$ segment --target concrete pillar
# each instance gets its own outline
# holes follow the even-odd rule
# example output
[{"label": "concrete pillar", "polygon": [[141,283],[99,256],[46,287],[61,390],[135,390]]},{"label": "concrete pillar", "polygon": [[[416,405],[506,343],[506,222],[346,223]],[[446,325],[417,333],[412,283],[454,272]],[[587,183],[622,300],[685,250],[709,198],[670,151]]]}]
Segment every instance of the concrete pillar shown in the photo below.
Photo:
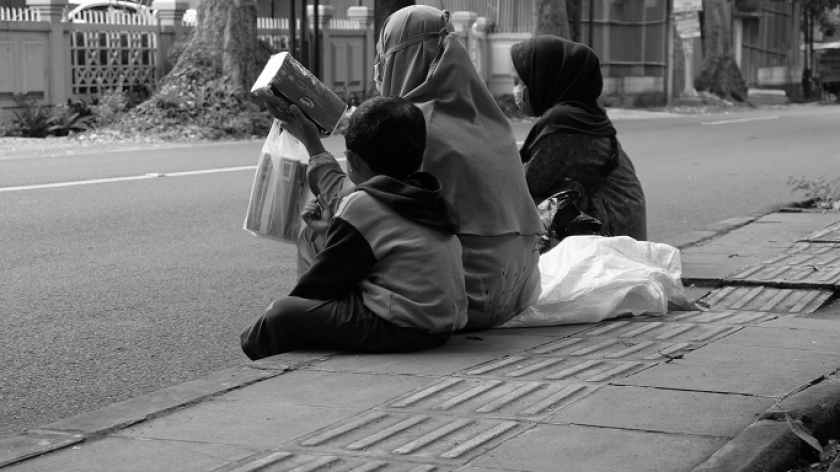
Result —
[{"label": "concrete pillar", "polygon": [[732,43],[733,45],[736,64],[740,67],[742,63],[743,39],[743,18],[735,18],[733,21],[733,39]]},{"label": "concrete pillar", "polygon": [[372,28],[374,21],[374,10],[366,6],[354,6],[348,8],[347,15],[349,19],[358,21],[363,29]]},{"label": "concrete pillar", "polygon": [[465,46],[469,48],[469,34],[472,26],[478,17],[477,13],[466,11],[457,11],[451,14],[450,20],[457,34],[464,42]]},{"label": "concrete pillar", "polygon": [[490,20],[485,17],[478,17],[471,28],[471,38],[469,51],[474,65],[480,78],[486,84],[489,77],[489,49],[487,39],[487,35],[490,25]]},{"label": "concrete pillar", "polygon": [[183,17],[185,13],[190,7],[190,2],[187,0],[154,0],[151,6],[152,9],[157,10],[157,16],[159,24],[163,27],[181,27]]},{"label": "concrete pillar", "polygon": [[27,0],[26,5],[31,9],[39,11],[42,20],[50,23],[50,33],[48,45],[47,74],[49,79],[45,96],[46,104],[55,105],[66,101],[70,95],[70,47],[69,40],[65,34],[66,30],[65,25],[62,21],[68,4],[68,0]]},{"label": "concrete pillar", "polygon": [[329,24],[334,14],[334,7],[329,5],[319,5],[318,10],[317,37],[315,34],[316,30],[315,25],[314,5],[307,5],[306,10],[309,31],[313,36],[314,40],[311,46],[311,53],[310,70],[323,81],[326,83],[331,83],[332,77],[326,69],[325,66],[332,63],[331,53]]},{"label": "concrete pillar", "polygon": [[365,31],[365,39],[363,47],[363,62],[362,66],[363,74],[363,89],[366,93],[368,85],[374,83],[373,72],[374,63],[377,59],[376,42],[378,39],[374,37],[374,9],[364,6],[348,7],[347,16],[349,19],[358,21],[360,25]]},{"label": "concrete pillar", "polygon": [[26,4],[29,9],[38,10],[40,13],[42,21],[47,21],[53,23],[61,22],[64,15],[64,11],[68,4],[68,0],[27,0]]},{"label": "concrete pillar", "polygon": [[175,66],[167,62],[167,52],[173,43],[174,43],[185,35],[188,29],[182,26],[182,21],[186,10],[190,8],[190,2],[187,0],[154,0],[150,8],[157,10],[158,25],[159,29],[157,51],[157,78],[160,79]]},{"label": "concrete pillar", "polygon": [[[324,28],[328,28],[330,20],[334,17],[334,7],[330,5],[323,5],[321,3],[318,7],[318,11],[319,29]],[[309,27],[314,28],[314,5],[307,5],[307,17],[309,21]]]},{"label": "concrete pillar", "polygon": [[801,23],[801,2],[798,0],[793,0],[790,5],[791,11],[791,21],[788,28],[789,41],[788,62],[788,72],[789,76],[788,81],[791,84],[801,84],[803,62],[801,52],[801,36],[799,32]]},{"label": "concrete pillar", "polygon": [[695,97],[698,95],[696,90],[693,85],[694,73],[693,69],[694,55],[694,38],[689,38],[687,39],[682,39],[685,59],[684,79],[685,81],[684,89],[682,93],[682,97]]}]

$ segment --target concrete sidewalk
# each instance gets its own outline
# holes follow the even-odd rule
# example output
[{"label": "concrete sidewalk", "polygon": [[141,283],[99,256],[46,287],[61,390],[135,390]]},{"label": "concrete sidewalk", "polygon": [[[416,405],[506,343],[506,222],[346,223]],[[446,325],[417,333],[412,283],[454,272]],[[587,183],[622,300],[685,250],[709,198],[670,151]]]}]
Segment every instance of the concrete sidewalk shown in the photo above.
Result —
[{"label": "concrete sidewalk", "polygon": [[668,243],[682,248],[684,275],[690,295],[709,308],[704,312],[673,312],[664,317],[645,317],[563,327],[497,330],[458,335],[440,349],[415,354],[359,355],[328,352],[300,352],[256,362],[52,424],[0,443],[0,464],[4,471],[459,471],[693,471],[784,470],[807,446],[790,432],[782,411],[800,419],[824,441],[840,414],[840,309],[821,309],[840,288],[840,214],[774,212],[730,220]]}]

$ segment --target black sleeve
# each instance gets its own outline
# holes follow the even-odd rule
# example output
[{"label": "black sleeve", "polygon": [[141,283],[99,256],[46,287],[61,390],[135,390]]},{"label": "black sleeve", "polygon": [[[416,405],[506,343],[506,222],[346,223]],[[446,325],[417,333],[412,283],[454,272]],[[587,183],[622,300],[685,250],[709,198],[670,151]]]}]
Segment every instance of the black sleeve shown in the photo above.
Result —
[{"label": "black sleeve", "polygon": [[335,217],[332,221],[328,230],[325,248],[315,257],[311,266],[301,277],[289,295],[316,300],[325,300],[342,297],[347,295],[356,288],[358,283],[368,274],[377,261],[373,251],[367,241],[356,228],[339,217]]}]

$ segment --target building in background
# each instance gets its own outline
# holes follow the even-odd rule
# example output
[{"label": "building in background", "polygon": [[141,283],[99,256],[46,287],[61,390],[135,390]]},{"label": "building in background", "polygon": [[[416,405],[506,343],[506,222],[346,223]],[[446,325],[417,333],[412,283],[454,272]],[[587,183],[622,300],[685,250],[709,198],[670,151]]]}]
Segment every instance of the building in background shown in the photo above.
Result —
[{"label": "building in background", "polygon": [[[55,104],[70,97],[90,98],[106,88],[137,81],[153,82],[167,72],[166,49],[173,40],[186,34],[196,18],[183,10],[197,7],[201,0],[135,0],[146,7],[158,9],[153,22],[120,27],[132,21],[116,18],[100,18],[83,25],[62,21],[62,11],[84,0],[42,0],[28,9],[40,12],[39,22],[20,13],[27,10],[27,0],[0,0],[0,87],[0,107],[10,108],[12,94],[20,92],[43,98],[43,104]],[[685,81],[674,69],[674,49],[680,55],[679,40],[674,41],[674,24],[670,17],[674,0],[575,0],[572,27],[578,41],[589,44],[600,57],[605,81],[604,93],[617,106],[663,105],[669,90],[678,95]],[[802,71],[799,0],[733,0],[733,51],[749,86],[792,89],[799,85]],[[527,39],[535,28],[535,0],[420,0],[416,2],[453,12],[453,24],[470,51],[474,64],[494,95],[509,93],[512,83],[509,50],[514,43]],[[371,76],[374,48],[371,17],[375,0],[321,0],[318,49],[318,65],[323,80],[340,92],[364,95],[373,85]],[[288,47],[289,34],[288,21],[291,0],[258,0],[259,36],[277,51]],[[702,62],[702,37],[693,39],[693,74],[699,73]]]}]

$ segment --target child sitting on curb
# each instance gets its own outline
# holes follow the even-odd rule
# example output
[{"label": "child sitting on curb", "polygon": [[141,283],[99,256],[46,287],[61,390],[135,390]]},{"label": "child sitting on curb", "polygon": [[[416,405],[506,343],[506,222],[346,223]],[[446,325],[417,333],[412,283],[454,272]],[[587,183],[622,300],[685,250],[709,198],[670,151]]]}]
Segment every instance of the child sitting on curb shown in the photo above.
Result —
[{"label": "child sitting on curb", "polygon": [[[458,239],[459,219],[454,209],[441,195],[441,184],[434,176],[420,171],[426,140],[425,120],[421,111],[407,100],[396,97],[377,97],[363,103],[351,116],[345,136],[348,176],[357,187],[341,201],[334,217],[322,198],[320,208],[309,204],[301,216],[313,230],[326,236],[326,246],[315,258],[289,295],[275,300],[253,325],[241,334],[241,346],[246,355],[253,360],[299,349],[314,348],[367,352],[401,352],[428,349],[445,343],[453,332],[463,328],[467,321],[467,301],[462,263],[462,249]],[[293,116],[272,110],[283,123],[283,127],[301,140],[311,156],[310,165],[328,165],[341,172],[334,157],[323,148],[315,126],[296,107],[292,107]]]}]

